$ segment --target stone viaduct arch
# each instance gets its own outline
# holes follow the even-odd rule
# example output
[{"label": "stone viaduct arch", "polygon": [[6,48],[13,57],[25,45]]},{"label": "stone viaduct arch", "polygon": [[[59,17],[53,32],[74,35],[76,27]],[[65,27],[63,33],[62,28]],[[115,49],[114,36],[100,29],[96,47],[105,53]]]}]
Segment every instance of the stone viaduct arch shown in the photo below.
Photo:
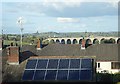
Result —
[{"label": "stone viaduct arch", "polygon": [[80,39],[79,42],[79,44],[82,44],[82,39]]},{"label": "stone viaduct arch", "polygon": [[100,44],[104,44],[105,38],[103,38],[100,40]]},{"label": "stone viaduct arch", "polygon": [[78,43],[77,39],[73,39],[73,44],[78,44]]},{"label": "stone viaduct arch", "polygon": [[120,38],[118,38],[117,41],[118,44],[120,44]]},{"label": "stone viaduct arch", "polygon": [[56,39],[56,43],[60,43],[60,40],[58,39]]},{"label": "stone viaduct arch", "polygon": [[86,39],[86,44],[92,44],[92,43],[91,39]]},{"label": "stone viaduct arch", "polygon": [[99,40],[95,38],[93,41],[93,44],[99,44]]},{"label": "stone viaduct arch", "polygon": [[61,44],[65,44],[65,40],[63,38],[61,41]]},{"label": "stone viaduct arch", "polygon": [[[110,42],[108,43],[114,43],[115,44],[119,43],[120,45],[120,37],[96,37],[94,38],[83,38],[86,40],[86,44],[103,44],[108,41]],[[54,43],[67,44],[81,44],[83,37],[78,37],[80,38],[49,38],[45,40],[49,40],[50,43]]]},{"label": "stone viaduct arch", "polygon": [[69,39],[67,39],[67,44],[71,44],[71,40]]}]

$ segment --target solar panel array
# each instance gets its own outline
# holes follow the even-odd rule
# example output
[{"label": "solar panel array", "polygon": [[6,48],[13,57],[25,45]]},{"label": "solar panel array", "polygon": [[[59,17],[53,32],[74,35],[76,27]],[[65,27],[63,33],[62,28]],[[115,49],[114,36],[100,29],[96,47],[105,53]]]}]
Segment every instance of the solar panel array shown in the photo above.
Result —
[{"label": "solar panel array", "polygon": [[86,80],[90,81],[93,80],[93,59],[31,59],[27,62],[26,66],[22,79],[23,80]]}]

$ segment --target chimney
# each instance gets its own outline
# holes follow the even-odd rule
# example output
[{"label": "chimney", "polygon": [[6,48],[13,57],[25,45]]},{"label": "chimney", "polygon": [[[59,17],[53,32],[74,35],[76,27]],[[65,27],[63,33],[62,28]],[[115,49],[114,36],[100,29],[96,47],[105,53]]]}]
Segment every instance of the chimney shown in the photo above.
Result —
[{"label": "chimney", "polygon": [[19,65],[19,47],[15,46],[9,46],[11,47],[7,47],[7,54],[8,58],[7,63],[13,65]]},{"label": "chimney", "polygon": [[83,49],[84,51],[85,47],[85,39],[83,37],[82,42],[81,49]]},{"label": "chimney", "polygon": [[37,41],[37,50],[41,50],[41,43],[39,38]]}]

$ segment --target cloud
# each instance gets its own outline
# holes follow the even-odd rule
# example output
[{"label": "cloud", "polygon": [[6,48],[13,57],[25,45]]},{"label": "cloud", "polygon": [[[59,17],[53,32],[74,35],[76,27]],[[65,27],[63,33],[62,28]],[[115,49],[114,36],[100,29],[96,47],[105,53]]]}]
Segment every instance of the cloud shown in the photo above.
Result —
[{"label": "cloud", "polygon": [[61,1],[55,0],[44,0],[43,2],[43,6],[48,7],[50,6],[56,9],[57,10],[61,10],[65,8],[66,7],[73,7],[80,6],[80,3],[84,0],[71,0],[67,1],[67,0],[62,1],[62,0]]},{"label": "cloud", "polygon": [[118,9],[119,8],[115,7],[116,6],[114,2],[114,6],[112,1],[111,3],[109,2],[110,3],[106,2],[81,2],[75,3],[77,2],[73,3],[75,2],[63,2],[65,3],[61,2],[49,2],[48,4],[48,1],[46,5],[44,5],[44,9],[43,12],[46,13],[47,16],[56,17],[69,17],[67,18],[72,17],[72,18],[79,17],[93,17],[98,16],[113,15],[117,15],[118,13],[117,14]]},{"label": "cloud", "polygon": [[3,10],[3,13],[19,13],[19,11],[11,9],[7,10]]},{"label": "cloud", "polygon": [[116,8],[118,8],[118,2],[117,1],[113,2],[107,2],[111,4],[109,5],[111,5]]},{"label": "cloud", "polygon": [[[34,2],[14,3],[10,4],[12,3],[7,4],[7,7],[5,6],[3,11],[6,10],[8,11],[8,9],[10,13],[16,13],[16,15],[18,10],[19,14],[23,14],[37,16],[37,17],[41,16],[58,17],[74,18],[83,17],[91,17],[102,16],[111,15],[115,15],[119,14],[117,12],[118,10],[116,6],[117,2],[112,2],[112,0],[111,0],[108,2],[91,2],[87,0],[60,0],[61,1],[55,0],[44,0],[40,2],[36,2],[32,3]],[[3,5],[6,4],[5,2]]]},{"label": "cloud", "polygon": [[81,24],[82,29],[83,28],[86,28],[88,26],[85,24]]},{"label": "cloud", "polygon": [[71,23],[75,22],[79,22],[79,19],[75,18],[68,18],[58,17],[57,20],[57,22],[65,23],[66,22]]},{"label": "cloud", "polygon": [[47,6],[51,6],[57,10],[61,10],[65,8],[66,7],[78,7],[82,4],[81,3],[85,2],[83,3],[88,2],[105,2],[110,3],[113,7],[117,7],[118,3],[119,0],[113,0],[115,1],[111,0],[105,0],[107,1],[102,0],[104,1],[100,0],[90,0],[92,1],[88,0],[59,0],[61,1],[57,0],[43,0],[42,2],[44,6],[49,7]]}]

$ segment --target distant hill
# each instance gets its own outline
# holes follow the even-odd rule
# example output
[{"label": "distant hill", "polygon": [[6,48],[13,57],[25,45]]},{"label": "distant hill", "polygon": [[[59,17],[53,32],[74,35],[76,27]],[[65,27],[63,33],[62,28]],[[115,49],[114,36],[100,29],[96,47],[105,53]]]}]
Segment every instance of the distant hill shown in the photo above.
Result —
[{"label": "distant hill", "polygon": [[[116,37],[118,36],[118,32],[68,32],[64,33],[50,32],[37,33],[39,32],[31,34],[29,35],[31,35],[43,37],[83,37],[88,36],[86,37],[91,36],[103,36],[107,37],[111,36]],[[26,35],[25,33],[24,35]]]},{"label": "distant hill", "polygon": [[[99,36],[108,37],[112,36],[110,37],[118,37],[119,36],[120,38],[120,31],[119,33],[117,32],[68,32],[64,33],[52,32],[45,32],[41,33],[38,32],[34,33],[23,33],[23,37],[41,37],[45,38],[52,37],[94,37]],[[20,37],[20,34],[4,34],[2,35],[5,36],[7,35],[7,37],[14,37],[15,36]],[[1,34],[0,36],[2,36]]]}]

